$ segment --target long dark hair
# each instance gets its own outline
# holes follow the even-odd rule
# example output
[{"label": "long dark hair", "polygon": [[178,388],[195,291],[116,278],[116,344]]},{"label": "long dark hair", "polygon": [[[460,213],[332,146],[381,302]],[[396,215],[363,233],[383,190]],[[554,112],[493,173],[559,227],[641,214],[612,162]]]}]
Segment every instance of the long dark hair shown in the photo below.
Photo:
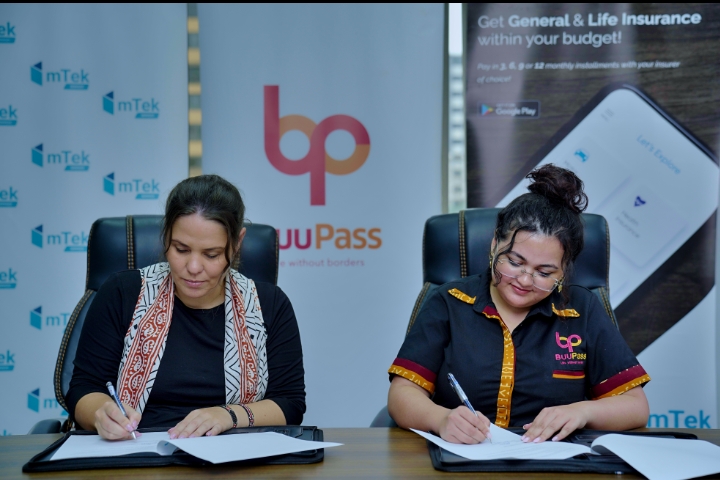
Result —
[{"label": "long dark hair", "polygon": [[[532,182],[528,187],[529,193],[519,196],[499,212],[494,235],[497,243],[510,240],[503,250],[494,255],[492,261],[492,269],[495,274],[495,285],[500,284],[501,276],[496,267],[499,256],[510,252],[513,248],[517,233],[521,231],[540,234],[557,238],[563,247],[562,267],[565,281],[571,276],[574,262],[584,247],[584,228],[580,214],[586,209],[588,202],[587,196],[583,190],[583,182],[571,171],[549,164],[530,172],[527,176]],[[566,292],[562,292],[567,303]]]},{"label": "long dark hair", "polygon": [[161,233],[165,255],[170,247],[173,225],[178,218],[196,213],[200,214],[203,218],[217,222],[224,227],[227,235],[227,241],[224,254],[228,264],[227,269],[238,262],[239,250],[236,245],[244,223],[245,207],[241,196],[237,188],[228,181],[217,175],[202,175],[185,179],[176,185],[170,193],[166,203]]}]

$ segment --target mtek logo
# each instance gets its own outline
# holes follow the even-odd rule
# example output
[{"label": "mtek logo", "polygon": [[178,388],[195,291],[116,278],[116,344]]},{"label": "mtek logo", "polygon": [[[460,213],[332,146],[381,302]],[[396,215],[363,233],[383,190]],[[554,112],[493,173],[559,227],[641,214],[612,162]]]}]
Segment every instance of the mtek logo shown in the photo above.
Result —
[{"label": "mtek logo", "polygon": [[312,229],[305,229],[303,236],[300,229],[285,229],[285,236],[280,229],[278,229],[279,249],[290,249],[294,244],[295,248],[302,250],[311,248],[314,244],[314,249],[322,249],[326,241],[340,250],[347,249],[379,249],[382,245],[382,239],[380,238],[381,228],[358,228],[354,229],[342,228],[335,228],[329,224],[316,224],[314,230],[314,236]]},{"label": "mtek logo", "polygon": [[15,364],[14,355],[8,348],[4,353],[0,353],[0,372],[13,371]]},{"label": "mtek logo", "polygon": [[0,108],[0,126],[16,126],[18,121],[17,111],[18,110],[11,105],[6,108]]},{"label": "mtek logo", "polygon": [[[370,141],[368,133],[364,126],[355,118],[345,115],[334,115],[326,118],[318,124],[306,117],[299,115],[289,115],[279,118],[279,86],[264,86],[264,135],[265,151],[269,161],[278,171],[290,175],[310,174],[310,205],[315,206],[324,206],[326,202],[325,174],[346,175],[358,170],[368,158],[370,150]],[[355,150],[346,160],[339,160],[332,158],[325,149],[325,142],[329,135],[336,130],[345,130],[353,136],[355,143]],[[292,130],[298,130],[307,136],[310,146],[307,154],[300,160],[289,160],[280,150],[280,140],[283,135]]]},{"label": "mtek logo", "polygon": [[160,194],[159,183],[153,179],[147,181],[140,179],[133,179],[129,181],[120,182],[115,180],[115,173],[112,172],[103,178],[103,190],[107,193],[114,196],[117,194],[134,194],[136,200],[151,200],[158,199]]},{"label": "mtek logo", "polygon": [[114,91],[109,91],[103,98],[103,110],[111,115],[129,113],[135,113],[135,119],[158,119],[160,113],[159,106],[159,102],[153,98],[148,99],[138,98],[134,98],[126,100],[115,100]]},{"label": "mtek logo", "polygon": [[34,228],[31,233],[31,243],[42,249],[44,244],[49,247],[64,247],[64,252],[86,252],[89,235],[84,232],[77,234],[69,231],[65,231],[55,234],[43,234],[43,225],[41,224]]},{"label": "mtek logo", "polygon": [[68,150],[57,151],[54,153],[44,153],[44,147],[42,143],[35,146],[32,150],[32,163],[40,167],[47,165],[53,167],[64,167],[64,170],[70,172],[84,172],[89,170],[90,164],[89,154],[82,150],[78,151]]},{"label": "mtek logo", "polygon": [[15,29],[15,25],[11,24],[11,22],[5,22],[4,24],[0,24],[0,44],[14,44],[16,40]]},{"label": "mtek logo", "polygon": [[42,306],[39,306],[30,312],[30,326],[42,331],[43,325],[47,328],[58,327],[64,328],[67,324],[71,315],[70,313],[61,313],[57,315],[47,315],[43,316]]},{"label": "mtek logo", "polygon": [[8,270],[4,270],[0,271],[0,290],[5,289],[15,289],[17,285],[17,271],[13,270],[12,268],[8,268]]},{"label": "mtek logo", "polygon": [[38,388],[28,393],[27,400],[27,408],[38,413],[42,410],[48,410],[57,412],[60,416],[66,416],[67,414],[54,397],[45,398],[41,398],[40,389]]},{"label": "mtek logo", "polygon": [[64,84],[64,90],[88,90],[89,86],[89,82],[88,73],[82,69],[75,71],[71,69],[59,69],[52,71],[43,71],[43,62],[39,62],[32,66],[30,70],[31,81],[42,87],[44,83],[51,84]]},{"label": "mtek logo", "polygon": [[6,189],[0,190],[0,208],[13,208],[18,206],[18,200],[17,191],[11,186]]},{"label": "mtek logo", "polygon": [[648,419],[647,428],[713,428],[710,423],[711,415],[705,415],[703,410],[699,410],[697,415],[690,415],[695,412],[686,412],[683,410],[668,410],[667,414],[661,414],[651,413]]}]

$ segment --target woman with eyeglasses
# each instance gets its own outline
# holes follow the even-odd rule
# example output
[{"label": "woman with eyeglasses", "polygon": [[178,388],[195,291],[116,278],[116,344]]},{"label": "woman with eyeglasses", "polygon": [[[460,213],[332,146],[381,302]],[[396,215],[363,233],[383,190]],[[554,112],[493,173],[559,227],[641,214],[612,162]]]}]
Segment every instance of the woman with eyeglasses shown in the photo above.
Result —
[{"label": "woman with eyeglasses", "polygon": [[[491,422],[500,427],[524,427],[523,442],[559,441],[577,429],[623,430],[645,426],[649,415],[648,403],[642,388],[650,379],[608,316],[599,299],[587,289],[569,284],[574,262],[582,250],[584,230],[580,214],[588,205],[582,182],[573,172],[549,164],[530,173],[530,192],[515,199],[498,214],[487,272],[440,286],[426,300],[389,371],[391,380],[388,402],[389,413],[401,427],[435,432],[449,442],[471,444],[486,440]],[[463,405],[448,380],[449,372],[455,376],[476,412]]]}]

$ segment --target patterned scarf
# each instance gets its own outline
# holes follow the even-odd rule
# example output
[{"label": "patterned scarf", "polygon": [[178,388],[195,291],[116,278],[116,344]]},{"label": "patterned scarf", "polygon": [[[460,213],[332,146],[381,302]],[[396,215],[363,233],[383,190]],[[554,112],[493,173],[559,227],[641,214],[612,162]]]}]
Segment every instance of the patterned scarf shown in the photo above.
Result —
[{"label": "patterned scarf", "polygon": [[[173,314],[174,298],[174,286],[168,263],[159,263],[140,270],[142,286],[131,324],[125,336],[123,352],[119,368],[117,388],[120,400],[142,413],[149,397],[162,359]],[[225,280],[225,329],[224,364],[226,399],[227,404],[251,403],[263,399],[267,388],[268,378],[266,344],[267,336],[255,283],[231,268]]]}]

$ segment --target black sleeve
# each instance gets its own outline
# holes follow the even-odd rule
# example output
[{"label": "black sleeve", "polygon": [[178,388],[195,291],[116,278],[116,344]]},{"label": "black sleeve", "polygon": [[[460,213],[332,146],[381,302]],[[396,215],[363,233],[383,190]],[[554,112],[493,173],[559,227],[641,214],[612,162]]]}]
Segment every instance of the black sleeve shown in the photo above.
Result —
[{"label": "black sleeve", "polygon": [[416,320],[406,337],[395,360],[388,371],[391,381],[394,375],[398,375],[409,380],[423,388],[431,394],[435,391],[436,378],[445,358],[445,350],[450,341],[449,313],[447,303],[442,293],[447,288],[438,288],[430,294],[419,312]]},{"label": "black sleeve", "polygon": [[122,355],[124,338],[130,324],[141,286],[140,271],[134,270],[112,274],[95,295],[89,308],[84,322],[75,357],[73,374],[68,392],[65,398],[70,414],[73,418],[77,403],[85,395],[95,392],[107,393],[106,382],[110,381],[116,386],[120,361]]},{"label": "black sleeve", "polygon": [[304,372],[302,350],[298,325],[291,303],[283,291],[278,287],[268,283],[256,282],[257,289],[264,320],[267,330],[268,387],[264,399],[269,399],[275,402],[282,410],[288,425],[300,425],[306,410]]}]

